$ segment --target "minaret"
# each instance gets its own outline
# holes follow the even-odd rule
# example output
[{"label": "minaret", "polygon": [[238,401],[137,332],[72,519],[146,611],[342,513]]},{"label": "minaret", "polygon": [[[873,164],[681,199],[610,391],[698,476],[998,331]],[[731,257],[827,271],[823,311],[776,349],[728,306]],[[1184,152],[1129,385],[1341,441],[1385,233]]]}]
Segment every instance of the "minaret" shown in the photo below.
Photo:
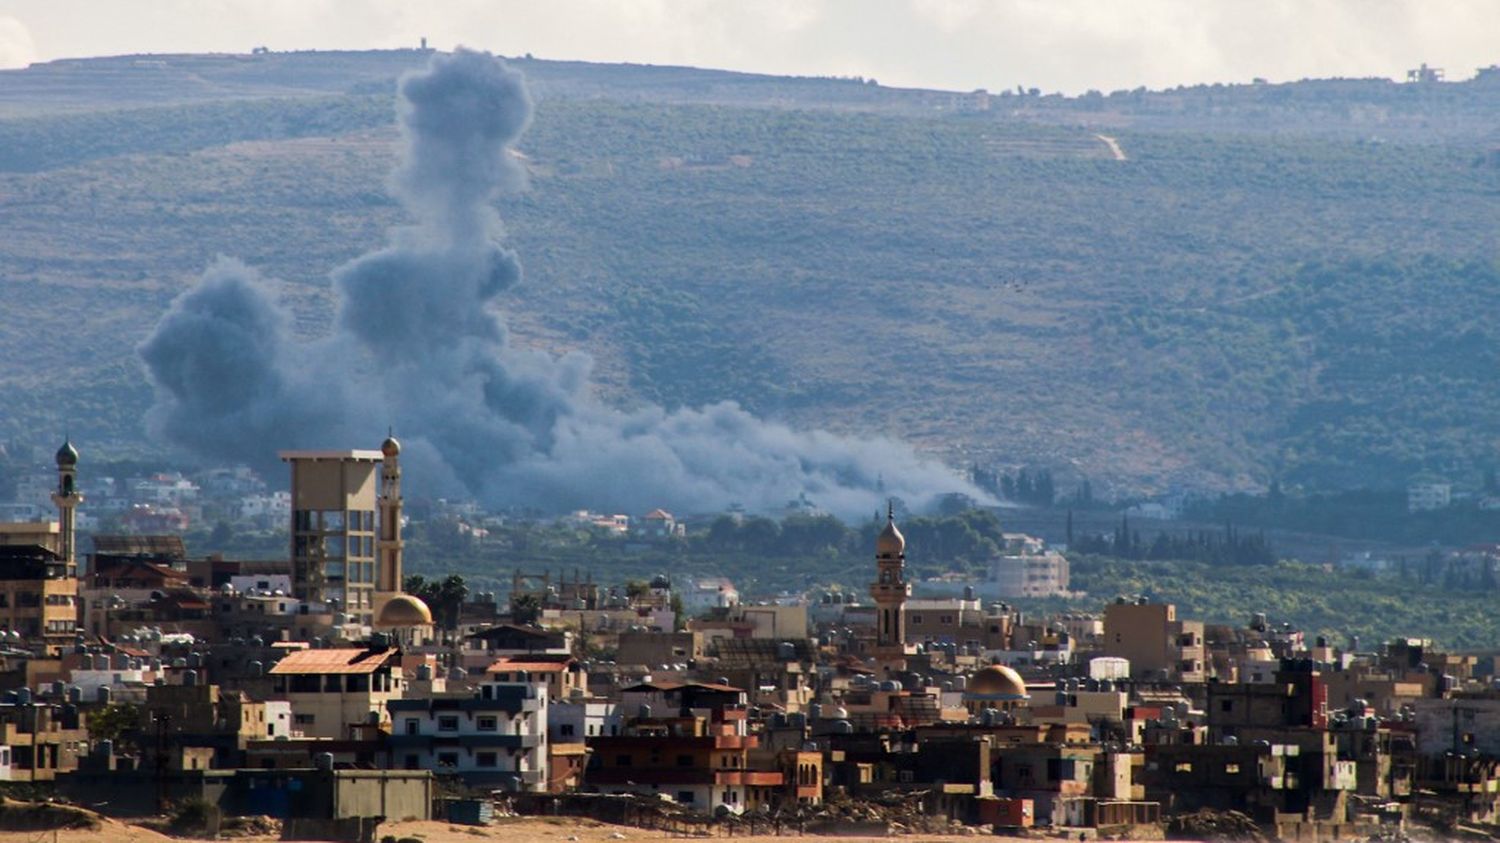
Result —
[{"label": "minaret", "polygon": [[381,445],[383,457],[379,506],[378,560],[375,587],[375,613],[377,617],[384,603],[392,597],[401,593],[403,588],[401,521],[402,503],[399,460],[400,444],[393,436],[389,436]]},{"label": "minaret", "polygon": [[911,592],[911,585],[904,579],[905,539],[895,525],[892,505],[888,505],[888,520],[876,543],[877,579],[868,587],[877,607],[877,633],[874,653],[877,664],[881,671],[888,675],[904,670],[906,665],[905,631],[906,627],[904,605]]},{"label": "minaret", "polygon": [[76,484],[76,467],[79,452],[66,440],[56,453],[56,463],[58,471],[58,487],[51,497],[58,510],[59,526],[58,554],[65,563],[67,577],[76,576],[75,527],[75,509],[84,499],[82,494],[78,492]]}]

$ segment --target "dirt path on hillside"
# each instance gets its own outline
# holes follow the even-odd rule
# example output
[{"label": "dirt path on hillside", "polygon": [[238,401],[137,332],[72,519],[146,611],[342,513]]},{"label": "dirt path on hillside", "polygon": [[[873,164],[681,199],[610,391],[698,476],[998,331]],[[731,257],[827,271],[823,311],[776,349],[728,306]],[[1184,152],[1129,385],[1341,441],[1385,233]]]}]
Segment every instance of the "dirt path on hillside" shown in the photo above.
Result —
[{"label": "dirt path on hillside", "polygon": [[1116,138],[1100,134],[1094,134],[1095,137],[1106,144],[1113,156],[1114,160],[1121,161],[1127,161],[1127,157],[1118,143]]}]

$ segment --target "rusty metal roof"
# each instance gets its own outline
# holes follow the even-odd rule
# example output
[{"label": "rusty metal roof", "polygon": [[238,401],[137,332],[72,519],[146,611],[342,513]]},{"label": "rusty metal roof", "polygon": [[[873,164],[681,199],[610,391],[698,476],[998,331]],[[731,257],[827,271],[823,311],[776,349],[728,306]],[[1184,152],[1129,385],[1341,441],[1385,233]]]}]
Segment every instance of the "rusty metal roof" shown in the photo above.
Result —
[{"label": "rusty metal roof", "polygon": [[274,665],[268,672],[273,675],[313,674],[350,674],[373,673],[399,652],[393,648],[375,650],[360,648],[344,648],[340,649],[312,649],[290,652]]},{"label": "rusty metal roof", "polygon": [[486,671],[490,673],[512,671],[545,672],[564,671],[568,666],[566,662],[555,662],[501,659],[491,664]]}]

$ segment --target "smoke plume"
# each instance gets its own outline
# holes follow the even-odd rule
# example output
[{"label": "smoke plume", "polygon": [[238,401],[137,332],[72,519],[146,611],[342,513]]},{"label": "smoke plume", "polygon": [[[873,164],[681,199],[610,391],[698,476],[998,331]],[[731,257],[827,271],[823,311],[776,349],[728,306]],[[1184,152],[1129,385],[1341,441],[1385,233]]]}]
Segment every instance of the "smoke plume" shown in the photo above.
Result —
[{"label": "smoke plume", "polygon": [[427,70],[403,78],[397,105],[405,152],[390,185],[414,223],[393,231],[388,245],[332,272],[339,303],[334,329],[326,339],[299,343],[290,336],[286,314],[255,271],[223,258],[173,304],[140,350],[158,394],[148,422],[155,435],[208,457],[264,464],[274,448],[374,446],[388,422],[395,423],[414,490],[433,495],[474,496],[491,505],[528,505],[557,510],[581,507],[634,511],[657,505],[688,512],[713,511],[737,502],[752,510],[772,510],[803,494],[827,510],[847,516],[873,512],[889,494],[921,508],[945,491],[981,494],[946,469],[885,438],[855,439],[759,420],[730,401],[698,409],[617,411],[599,403],[590,393],[590,359],[578,353],[558,357],[512,347],[493,300],[522,277],[518,258],[503,245],[503,226],[491,203],[498,193],[521,188],[525,174],[509,151],[529,123],[532,107],[521,75],[487,53],[464,51],[435,56]]}]

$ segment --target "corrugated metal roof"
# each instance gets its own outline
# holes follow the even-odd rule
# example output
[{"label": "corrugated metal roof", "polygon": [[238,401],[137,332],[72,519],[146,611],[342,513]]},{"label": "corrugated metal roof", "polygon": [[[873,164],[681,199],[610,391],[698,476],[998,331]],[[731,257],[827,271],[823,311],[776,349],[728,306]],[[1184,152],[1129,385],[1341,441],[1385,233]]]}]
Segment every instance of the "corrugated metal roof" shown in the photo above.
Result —
[{"label": "corrugated metal roof", "polygon": [[343,649],[310,649],[288,653],[270,669],[269,673],[273,675],[306,674],[349,674],[372,673],[398,653],[394,648],[379,650],[347,648]]},{"label": "corrugated metal roof", "polygon": [[523,671],[532,672],[543,672],[562,671],[566,669],[566,664],[562,662],[524,661],[513,661],[502,659],[493,663],[488,667],[487,672]]}]

